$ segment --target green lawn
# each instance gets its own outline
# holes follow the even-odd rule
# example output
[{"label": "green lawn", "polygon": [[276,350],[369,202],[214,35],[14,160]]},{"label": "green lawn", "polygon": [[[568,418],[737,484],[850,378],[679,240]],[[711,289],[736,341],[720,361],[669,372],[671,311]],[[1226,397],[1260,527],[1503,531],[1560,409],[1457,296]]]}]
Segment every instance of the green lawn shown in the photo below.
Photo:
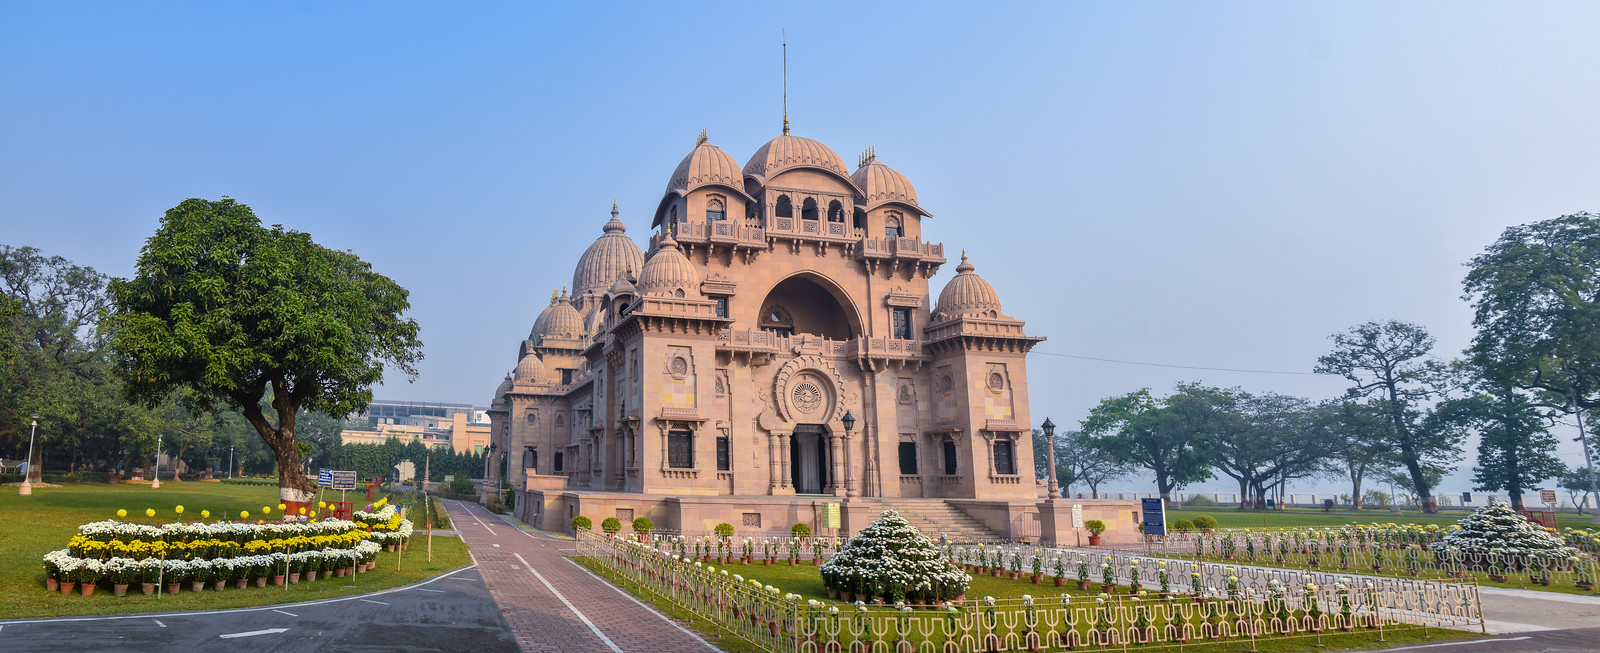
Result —
[{"label": "green lawn", "polygon": [[[130,518],[158,524],[175,519],[174,506],[184,505],[186,518],[199,519],[202,509],[211,511],[213,519],[247,510],[255,517],[265,505],[276,511],[278,489],[197,481],[176,482],[164,481],[158,490],[142,484],[67,484],[60,488],[35,488],[33,496],[17,496],[14,486],[0,488],[0,594],[0,617],[14,618],[163,611],[210,610],[305,601],[366,592],[403,585],[472,564],[464,544],[454,537],[434,537],[432,561],[428,563],[425,538],[415,537],[409,551],[379,554],[377,568],[367,574],[275,587],[193,593],[186,587],[179,595],[143,596],[136,585],[128,596],[116,597],[103,586],[91,597],[46,592],[42,556],[49,551],[64,548],[79,524],[116,517],[117,509],[127,509]],[[155,519],[144,518],[146,508],[158,510]]]},{"label": "green lawn", "polygon": [[[1320,510],[1305,509],[1241,511],[1231,507],[1214,506],[1205,508],[1187,507],[1169,510],[1168,523],[1181,519],[1193,520],[1197,515],[1210,515],[1217,520],[1220,528],[1277,528],[1339,526],[1352,523],[1371,524],[1393,523],[1402,524],[1436,524],[1441,526],[1455,524],[1470,513],[1466,511],[1453,511],[1440,515],[1426,515],[1416,511],[1409,511],[1396,515],[1385,510],[1341,511],[1325,513]],[[1564,514],[1558,516],[1560,526],[1576,528],[1589,526],[1590,517],[1586,515]]]},{"label": "green lawn", "polygon": [[[1480,637],[1476,632],[1438,628],[1402,627],[1388,629],[1381,635],[1372,631],[1274,639],[1265,638],[1254,643],[1254,650],[1273,653],[1314,650],[1357,650]],[[575,560],[586,568],[693,628],[721,649],[733,653],[752,653],[763,650],[724,629],[717,621],[695,613],[613,572],[592,558],[580,557]],[[742,565],[737,563],[725,566],[730,572],[812,599],[828,602],[817,568],[809,565]],[[1017,598],[1029,594],[1042,601],[1043,597],[1067,593],[1075,596],[1094,595],[1098,590],[1084,592],[1069,583],[1069,587],[1056,588],[1047,576],[1044,584],[1033,584],[1027,577],[1014,581],[1007,577],[979,576],[975,574],[968,592],[969,601],[976,597]],[[1180,648],[1184,652],[1217,653],[1251,650],[1251,641],[1247,640],[1209,644],[1169,645],[1163,648]],[[1136,645],[1130,648],[1155,648]]]}]

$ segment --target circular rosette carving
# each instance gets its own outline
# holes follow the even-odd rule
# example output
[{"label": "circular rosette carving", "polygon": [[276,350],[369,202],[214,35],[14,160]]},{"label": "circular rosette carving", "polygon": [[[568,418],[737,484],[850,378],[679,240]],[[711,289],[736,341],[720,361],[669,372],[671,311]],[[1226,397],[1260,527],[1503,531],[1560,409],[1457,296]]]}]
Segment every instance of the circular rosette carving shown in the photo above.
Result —
[{"label": "circular rosette carving", "polygon": [[841,413],[838,407],[845,385],[842,376],[829,362],[817,356],[801,356],[789,361],[780,369],[775,378],[774,404],[779,414],[786,422],[830,423],[836,419],[835,413]]}]

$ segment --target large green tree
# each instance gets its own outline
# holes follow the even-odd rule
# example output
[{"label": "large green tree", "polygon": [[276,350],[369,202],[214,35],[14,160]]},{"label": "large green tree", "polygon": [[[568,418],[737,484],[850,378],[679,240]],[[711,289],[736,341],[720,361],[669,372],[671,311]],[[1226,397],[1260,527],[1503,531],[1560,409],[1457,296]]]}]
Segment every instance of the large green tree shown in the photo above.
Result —
[{"label": "large green tree", "polygon": [[[1549,392],[1561,397],[1559,409],[1570,414],[1600,408],[1600,215],[1583,212],[1509,228],[1481,254],[1473,259],[1464,282],[1465,296],[1473,304],[1476,334],[1468,352],[1477,365],[1493,370],[1519,387]],[[1590,491],[1600,493],[1600,480],[1590,474]],[[1580,432],[1587,456],[1593,455],[1588,442]]]},{"label": "large green tree", "polygon": [[1221,391],[1196,384],[1181,384],[1176,394],[1158,400],[1146,389],[1102,400],[1082,423],[1082,431],[1092,439],[1093,444],[1119,463],[1144,467],[1153,473],[1160,496],[1169,501],[1173,490],[1212,477],[1209,443],[1216,397]]},{"label": "large green tree", "polygon": [[[421,354],[417,323],[402,314],[409,308],[408,292],[353,254],[318,246],[307,233],[263,226],[250,208],[229,198],[219,200],[189,199],[166,212],[159,228],[142,249],[133,278],[115,280],[109,289],[115,308],[106,321],[128,397],[153,407],[182,388],[185,407],[198,412],[212,412],[223,406],[238,410],[277,457],[281,499],[307,502],[313,487],[302,466],[295,421],[302,408],[341,416],[364,409],[372,399],[371,386],[383,380],[386,363],[414,379]],[[270,397],[271,418],[262,408],[262,398]]]},{"label": "large green tree", "polygon": [[1334,346],[1331,352],[1319,358],[1315,372],[1340,375],[1355,383],[1346,393],[1352,399],[1373,399],[1386,416],[1390,427],[1384,432],[1399,464],[1407,475],[1412,492],[1420,498],[1425,512],[1436,513],[1438,508],[1431,495],[1436,483],[1430,483],[1428,469],[1445,469],[1458,458],[1462,433],[1441,423],[1426,423],[1432,403],[1443,395],[1447,367],[1432,358],[1433,338],[1422,326],[1399,321],[1365,323],[1331,336]]},{"label": "large green tree", "polygon": [[1363,402],[1346,399],[1326,401],[1318,409],[1319,418],[1323,423],[1332,448],[1330,455],[1322,461],[1324,474],[1339,476],[1349,481],[1352,488],[1350,495],[1353,509],[1360,510],[1364,506],[1363,484],[1370,475],[1380,473],[1394,464],[1394,453],[1390,445],[1394,440],[1391,433],[1392,425],[1381,401],[1370,400]]},{"label": "large green tree", "polygon": [[1466,366],[1467,373],[1479,372],[1468,384],[1474,394],[1444,402],[1435,410],[1442,420],[1462,425],[1478,434],[1479,444],[1473,478],[1474,489],[1482,491],[1503,491],[1508,494],[1512,508],[1524,510],[1523,492],[1539,487],[1540,481],[1562,475],[1567,467],[1556,456],[1558,440],[1548,429],[1554,417],[1530,392],[1518,388],[1506,379],[1493,377]]}]

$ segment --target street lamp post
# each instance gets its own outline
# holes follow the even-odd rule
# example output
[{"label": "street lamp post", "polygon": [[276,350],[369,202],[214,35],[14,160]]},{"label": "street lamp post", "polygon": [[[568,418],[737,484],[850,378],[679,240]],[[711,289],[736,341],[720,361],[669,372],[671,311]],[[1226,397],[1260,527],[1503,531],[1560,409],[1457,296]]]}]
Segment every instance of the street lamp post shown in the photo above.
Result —
[{"label": "street lamp post", "polygon": [[38,414],[31,415],[30,437],[30,441],[23,482],[19,487],[19,495],[31,495],[32,489],[30,480],[34,470],[33,454],[34,452],[34,441],[37,428],[37,422]]},{"label": "street lamp post", "polygon": [[1041,426],[1047,440],[1047,452],[1046,459],[1048,479],[1048,499],[1053,501],[1061,497],[1055,458],[1055,447],[1054,434],[1055,426],[1048,416]]},{"label": "street lamp post", "polygon": [[234,446],[230,444],[230,454],[227,473],[227,477],[230,478],[233,476],[233,464]]},{"label": "street lamp post", "polygon": [[157,440],[158,446],[154,463],[154,471],[152,485],[151,484],[152,489],[157,489],[160,487],[159,476],[159,461],[161,453],[161,436],[158,434]]},{"label": "street lamp post", "polygon": [[[850,435],[857,420],[848,408],[846,412],[840,419],[845,431],[845,438],[848,443]],[[844,481],[846,485],[846,497],[852,497],[859,496],[854,488],[853,475],[847,468]],[[870,465],[871,459],[869,452],[868,462]]]}]

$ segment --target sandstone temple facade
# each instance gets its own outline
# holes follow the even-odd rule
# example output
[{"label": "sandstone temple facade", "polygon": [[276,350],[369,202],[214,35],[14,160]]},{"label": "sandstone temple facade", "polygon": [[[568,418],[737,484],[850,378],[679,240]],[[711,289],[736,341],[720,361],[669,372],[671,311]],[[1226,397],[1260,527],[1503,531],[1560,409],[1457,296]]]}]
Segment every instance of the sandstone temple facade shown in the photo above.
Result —
[{"label": "sandstone temple facade", "polygon": [[570,287],[552,297],[517,350],[516,365],[495,390],[489,413],[496,460],[504,460],[505,480],[494,464],[488,482],[515,488],[517,516],[544,529],[567,530],[571,517],[650,516],[659,529],[700,533],[725,520],[746,534],[787,532],[794,522],[825,526],[828,502],[842,506],[841,530],[855,531],[885,506],[900,507],[932,527],[966,536],[1016,537],[1037,526],[1041,490],[1034,473],[1026,355],[1041,338],[1029,335],[963,253],[952,280],[934,295],[928,281],[948,260],[945,246],[923,238],[929,211],[920,205],[912,182],[868,152],[852,172],[841,157],[821,142],[788,134],[760,146],[744,165],[702,136],[670,176],[642,250],[630,236],[615,205],[598,238],[578,258]]}]

